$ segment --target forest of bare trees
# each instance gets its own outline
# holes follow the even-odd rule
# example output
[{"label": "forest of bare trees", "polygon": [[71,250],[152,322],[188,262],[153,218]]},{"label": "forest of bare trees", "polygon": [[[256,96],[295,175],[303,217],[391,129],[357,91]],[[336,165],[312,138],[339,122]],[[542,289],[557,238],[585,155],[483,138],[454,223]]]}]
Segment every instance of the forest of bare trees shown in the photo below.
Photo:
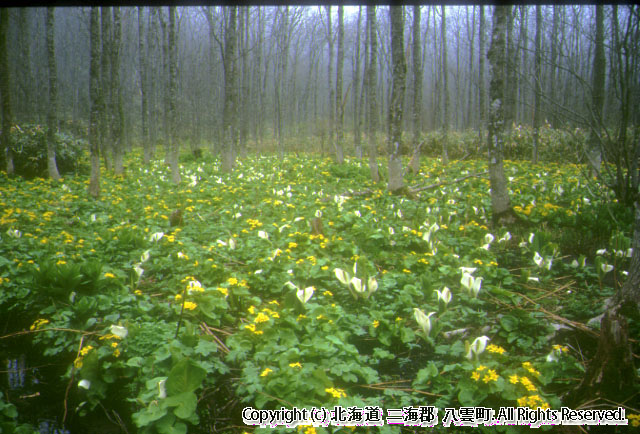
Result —
[{"label": "forest of bare trees", "polygon": [[[217,151],[228,150],[232,155],[245,150],[308,150],[355,155],[363,147],[361,133],[387,132],[389,107],[392,102],[392,42],[388,7],[185,7],[173,9],[150,7],[101,8],[99,19],[100,90],[103,107],[99,139],[107,167],[121,165],[121,153],[134,145],[143,145],[149,159],[155,146],[210,147]],[[604,125],[636,124],[640,115],[634,103],[639,98],[638,10],[635,6],[522,6],[506,8],[505,128],[521,125],[581,126],[595,117]],[[403,36],[407,73],[402,130],[414,132],[405,145],[416,145],[424,131],[483,130],[489,108],[489,65],[486,61],[493,9],[481,6],[451,7],[402,8]],[[26,8],[6,10],[9,75],[12,81],[9,98],[15,123],[57,123],[59,127],[86,134],[90,110],[90,8]]]}]

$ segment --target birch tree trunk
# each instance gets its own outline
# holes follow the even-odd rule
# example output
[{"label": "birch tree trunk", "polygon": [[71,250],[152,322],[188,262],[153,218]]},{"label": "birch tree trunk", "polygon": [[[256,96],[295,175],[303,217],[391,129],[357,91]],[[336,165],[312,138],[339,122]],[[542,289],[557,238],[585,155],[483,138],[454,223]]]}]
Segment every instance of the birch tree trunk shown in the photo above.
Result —
[{"label": "birch tree trunk", "polygon": [[516,217],[511,208],[509,195],[507,189],[507,181],[504,173],[503,164],[504,114],[504,100],[505,48],[505,38],[507,19],[510,6],[494,6],[492,38],[490,48],[487,56],[491,66],[490,101],[488,127],[488,133],[489,139],[488,150],[492,210],[494,224],[501,225],[513,223]]},{"label": "birch tree trunk", "polygon": [[390,12],[391,34],[391,53],[393,70],[392,77],[392,89],[389,107],[388,158],[388,190],[392,192],[397,191],[403,187],[403,179],[401,155],[402,141],[402,128],[403,108],[406,74],[406,62],[404,52],[404,39],[403,6],[390,6]]},{"label": "birch tree trunk", "polygon": [[90,76],[90,87],[89,91],[90,97],[89,141],[91,157],[91,172],[88,190],[89,195],[97,199],[100,195],[100,143],[99,134],[100,120],[101,116],[100,111],[104,106],[101,100],[100,81],[100,24],[99,11],[97,7],[92,7],[90,14]]}]

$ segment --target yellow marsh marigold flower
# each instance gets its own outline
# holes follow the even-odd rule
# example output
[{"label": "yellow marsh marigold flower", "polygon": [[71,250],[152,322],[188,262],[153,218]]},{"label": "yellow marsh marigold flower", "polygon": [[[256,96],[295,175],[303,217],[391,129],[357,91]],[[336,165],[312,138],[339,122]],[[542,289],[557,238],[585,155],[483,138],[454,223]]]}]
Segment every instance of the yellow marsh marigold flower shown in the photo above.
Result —
[{"label": "yellow marsh marigold flower", "polygon": [[503,348],[499,346],[493,344],[489,344],[486,349],[490,352],[493,353],[504,354],[506,350]]},{"label": "yellow marsh marigold flower", "polygon": [[325,393],[326,392],[330,394],[334,397],[336,398],[345,397],[347,396],[343,389],[333,388],[334,387],[325,389]]},{"label": "yellow marsh marigold flower", "polygon": [[238,279],[234,277],[231,277],[227,279],[227,282],[231,285],[237,285],[238,283]]},{"label": "yellow marsh marigold flower", "polygon": [[263,334],[263,331],[257,330],[256,329],[255,324],[248,324],[250,325],[245,325],[244,328],[249,330],[253,333],[257,335],[259,335]]},{"label": "yellow marsh marigold flower", "polygon": [[80,355],[82,356],[86,356],[94,347],[90,345],[88,345],[80,350]]},{"label": "yellow marsh marigold flower", "polygon": [[294,363],[290,363],[289,366],[293,368],[302,368],[302,364],[301,366],[300,362],[296,362]]},{"label": "yellow marsh marigold flower", "polygon": [[226,297],[228,296],[228,289],[224,287],[217,287],[216,289]]},{"label": "yellow marsh marigold flower", "polygon": [[265,314],[261,312],[261,313],[258,314],[254,320],[254,321],[256,324],[269,321],[269,317]]},{"label": "yellow marsh marigold flower", "polygon": [[471,377],[474,381],[478,381],[479,380],[481,376],[479,372],[478,371],[474,371],[471,375]]},{"label": "yellow marsh marigold flower", "polygon": [[488,370],[486,375],[483,377],[482,381],[486,383],[488,383],[491,381],[497,381],[497,380],[499,377],[495,370],[491,369],[489,370]]},{"label": "yellow marsh marigold flower", "polygon": [[30,330],[34,330],[39,329],[43,326],[49,323],[50,321],[46,319],[38,319],[30,326]]},{"label": "yellow marsh marigold flower", "polygon": [[626,414],[626,416],[631,426],[636,427],[640,426],[640,415],[636,414]]},{"label": "yellow marsh marigold flower", "polygon": [[517,384],[519,382],[519,378],[518,375],[511,375],[509,378],[510,383],[515,384]]},{"label": "yellow marsh marigold flower", "polygon": [[108,272],[104,274],[104,277],[107,278],[113,278],[117,277],[112,273]]},{"label": "yellow marsh marigold flower", "polygon": [[523,362],[522,365],[527,371],[536,376],[540,376],[540,372],[535,369],[530,362]]},{"label": "yellow marsh marigold flower", "polygon": [[374,328],[377,328],[379,325],[380,324],[378,320],[374,320],[372,324]]},{"label": "yellow marsh marigold flower", "polygon": [[268,368],[264,369],[260,375],[261,377],[265,377],[266,376],[271,372],[273,372],[272,369]]},{"label": "yellow marsh marigold flower", "polygon": [[197,304],[193,302],[187,301],[184,304],[184,309],[190,310],[194,310],[197,306]]}]

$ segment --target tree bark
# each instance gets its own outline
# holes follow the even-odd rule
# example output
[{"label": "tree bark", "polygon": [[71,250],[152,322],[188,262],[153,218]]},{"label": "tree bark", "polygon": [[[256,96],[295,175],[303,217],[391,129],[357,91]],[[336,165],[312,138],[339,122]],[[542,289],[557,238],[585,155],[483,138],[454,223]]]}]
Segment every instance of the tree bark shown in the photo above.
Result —
[{"label": "tree bark", "polygon": [[442,142],[442,157],[444,166],[448,163],[448,158],[447,141],[449,121],[449,103],[448,80],[447,40],[446,33],[446,9],[443,4],[441,7],[442,18],[441,25],[441,38],[442,60],[443,99],[443,118],[442,129],[443,133]]},{"label": "tree bark", "polygon": [[[335,146],[334,138],[335,124],[335,90],[332,83],[333,67],[333,53],[334,47],[332,29],[331,5],[326,6],[327,16],[327,30],[328,52],[328,72],[327,76],[328,80],[329,100],[329,124],[328,128],[329,138],[329,142]],[[336,159],[337,157],[337,149],[335,149],[336,153]]]},{"label": "tree bark", "polygon": [[597,175],[600,171],[602,159],[601,146],[598,136],[600,128],[603,124],[603,116],[604,94],[606,61],[604,47],[604,8],[602,4],[595,6],[596,15],[595,42],[595,47],[593,60],[592,81],[592,107],[593,127],[590,133],[587,152],[588,160],[591,166],[591,170]]},{"label": "tree bark", "polygon": [[14,165],[10,131],[13,120],[10,92],[11,86],[8,59],[8,54],[7,39],[9,16],[9,10],[5,8],[0,8],[0,95],[2,98],[2,130],[0,138],[2,143],[2,147],[5,153],[6,165],[6,170],[8,175],[14,175]]},{"label": "tree bark", "polygon": [[370,48],[368,71],[368,88],[367,92],[369,103],[369,112],[368,116],[369,122],[369,129],[368,133],[369,145],[369,165],[372,181],[376,183],[380,181],[377,160],[377,151],[376,134],[378,126],[378,119],[377,114],[378,110],[377,99],[377,38],[376,11],[375,6],[367,6],[367,20],[369,32],[369,50]]},{"label": "tree bark", "polygon": [[335,144],[336,154],[336,159],[338,164],[342,164],[344,161],[344,151],[343,147],[344,135],[344,105],[342,92],[343,82],[344,54],[344,8],[341,4],[338,8],[338,48],[336,66],[336,140]]},{"label": "tree bark", "polygon": [[99,11],[97,7],[92,7],[90,14],[90,90],[89,88],[90,101],[89,141],[91,157],[91,172],[88,190],[89,195],[97,199],[100,195],[100,143],[99,134],[100,120],[101,116],[100,111],[104,106],[101,100],[100,83],[100,26]]},{"label": "tree bark", "polygon": [[100,108],[101,122],[99,130],[100,134],[100,152],[104,160],[105,166],[109,172],[112,168],[112,161],[111,156],[113,148],[112,143],[111,129],[110,126],[112,121],[111,117],[112,109],[111,84],[110,75],[111,70],[110,66],[111,56],[112,33],[111,24],[111,7],[101,7],[101,24],[102,28],[101,37],[102,41],[101,60],[101,73],[100,77],[101,83],[101,91],[102,96],[99,101],[105,106]]},{"label": "tree bark", "polygon": [[169,55],[169,82],[168,105],[168,122],[169,130],[168,135],[170,147],[170,163],[173,183],[177,185],[181,182],[181,178],[178,159],[179,155],[179,143],[176,132],[177,126],[177,113],[176,109],[177,89],[177,58],[176,23],[176,7],[172,5],[169,9],[168,47]]},{"label": "tree bark", "polygon": [[235,162],[234,148],[236,135],[237,98],[236,47],[237,6],[230,7],[228,24],[225,30],[224,69],[225,73],[224,90],[223,129],[222,172],[231,172]]},{"label": "tree bark", "polygon": [[503,170],[504,98],[505,48],[506,21],[510,6],[496,6],[494,10],[491,46],[487,55],[491,68],[490,99],[488,130],[489,141],[488,146],[489,169],[490,177],[492,212],[493,222],[498,225],[513,223],[515,216],[511,208],[509,195],[507,189],[507,181]]},{"label": "tree bark", "polygon": [[392,90],[389,111],[388,156],[388,191],[395,192],[402,188],[404,184],[403,179],[401,155],[402,141],[402,128],[403,108],[406,74],[406,62],[404,54],[404,37],[403,6],[390,6],[390,12],[391,34],[391,52],[393,69],[392,78]]},{"label": "tree bark", "polygon": [[413,173],[418,173],[420,164],[420,151],[419,146],[421,138],[422,128],[422,77],[421,48],[421,13],[420,6],[416,4],[413,8],[412,50],[413,76],[413,152],[409,166]]},{"label": "tree bark", "polygon": [[124,173],[123,162],[124,149],[123,134],[124,117],[122,101],[120,75],[120,50],[122,30],[120,8],[118,7],[113,7],[113,37],[111,45],[111,78],[112,106],[111,120],[113,147],[114,170],[115,174],[120,175]]},{"label": "tree bark", "polygon": [[143,6],[138,6],[138,35],[140,79],[141,103],[141,138],[143,146],[143,158],[144,164],[148,164],[153,156],[149,135],[149,122],[148,115],[149,111],[148,104],[149,95],[148,82],[148,71],[147,54],[145,48],[144,21]]},{"label": "tree bark", "polygon": [[33,87],[34,80],[33,76],[31,58],[31,41],[33,37],[30,24],[30,16],[33,10],[28,8],[18,8],[19,20],[18,44],[20,55],[18,59],[19,69],[21,72],[20,76],[16,78],[19,83],[19,96],[18,101],[21,106],[15,108],[19,111],[17,115],[18,122],[35,122],[35,113]]},{"label": "tree bark", "polygon": [[479,143],[481,147],[484,145],[484,133],[486,116],[485,111],[485,80],[484,76],[485,64],[485,10],[483,5],[479,5],[479,48],[478,94],[479,138]]},{"label": "tree bark", "polygon": [[362,6],[359,6],[358,13],[356,33],[355,51],[353,65],[354,74],[353,75],[353,108],[354,130],[354,145],[357,158],[363,158],[361,129],[362,123],[362,111],[363,107],[362,102],[362,98],[363,92],[360,91],[361,86],[360,81],[360,60],[361,30]]},{"label": "tree bark", "polygon": [[55,15],[53,7],[47,7],[46,30],[46,36],[49,80],[49,103],[47,121],[48,126],[47,133],[47,165],[49,177],[55,180],[59,180],[60,176],[57,168],[56,159],[55,136],[57,129],[57,68],[55,54]]},{"label": "tree bark", "polygon": [[539,133],[541,122],[541,96],[542,88],[541,84],[542,62],[542,49],[541,45],[542,33],[542,20],[541,5],[536,5],[536,23],[535,46],[534,84],[535,88],[534,97],[533,134],[532,164],[537,164],[538,160]]}]

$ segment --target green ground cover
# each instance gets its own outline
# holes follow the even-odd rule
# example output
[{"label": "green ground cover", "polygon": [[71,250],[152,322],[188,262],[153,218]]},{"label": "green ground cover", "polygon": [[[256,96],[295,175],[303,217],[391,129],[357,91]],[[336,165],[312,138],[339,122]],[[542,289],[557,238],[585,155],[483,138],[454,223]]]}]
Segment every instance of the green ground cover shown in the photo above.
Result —
[{"label": "green ground cover", "polygon": [[[491,227],[489,181],[480,174],[455,183],[451,181],[487,170],[485,161],[460,161],[444,166],[436,159],[424,159],[420,174],[407,176],[410,185],[444,184],[421,191],[418,198],[389,194],[382,185],[370,183],[367,161],[350,159],[342,166],[316,156],[253,157],[240,161],[232,174],[221,174],[217,160],[184,161],[181,186],[173,186],[168,167],[158,160],[146,168],[136,155],[128,157],[125,178],[103,173],[101,199],[87,197],[88,175],[68,175],[61,181],[0,177],[0,322],[6,333],[1,346],[20,337],[30,352],[58,367],[61,387],[57,398],[76,419],[110,411],[139,433],[213,432],[223,428],[260,432],[242,424],[241,408],[380,406],[384,409],[424,405],[444,407],[477,406],[561,407],[563,394],[581,380],[586,355],[595,348],[592,333],[584,324],[602,311],[603,302],[623,282],[629,259],[631,213],[586,178],[578,165],[507,161],[505,167],[514,208],[523,221],[513,228]],[[21,407],[0,401],[8,426],[20,418]],[[169,218],[174,210],[183,209],[183,225],[171,228]],[[323,231],[311,231],[314,217],[321,219]],[[323,427],[306,427],[304,433],[331,432]],[[400,432],[400,427],[384,425],[382,432]],[[518,427],[481,428],[517,432]]]}]

